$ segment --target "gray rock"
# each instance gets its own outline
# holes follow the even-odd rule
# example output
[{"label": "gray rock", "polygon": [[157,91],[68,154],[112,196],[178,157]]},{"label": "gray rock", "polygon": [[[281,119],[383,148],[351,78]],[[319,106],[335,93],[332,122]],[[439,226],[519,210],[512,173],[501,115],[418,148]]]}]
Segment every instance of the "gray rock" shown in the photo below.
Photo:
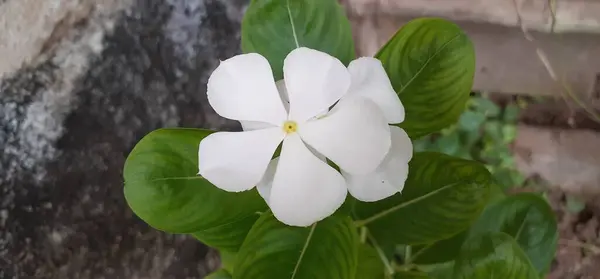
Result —
[{"label": "gray rock", "polygon": [[177,126],[228,129],[238,129],[237,125],[215,115],[205,101],[206,80],[218,62],[239,52],[239,24],[246,1],[206,0],[136,0],[132,6],[108,16],[91,13],[87,19],[74,23],[60,40],[42,54],[42,59],[4,77],[0,82],[0,249],[0,278],[201,278],[218,264],[213,251],[190,237],[169,235],[150,228],[128,209],[122,194],[122,167],[127,154],[139,139],[155,128]]}]

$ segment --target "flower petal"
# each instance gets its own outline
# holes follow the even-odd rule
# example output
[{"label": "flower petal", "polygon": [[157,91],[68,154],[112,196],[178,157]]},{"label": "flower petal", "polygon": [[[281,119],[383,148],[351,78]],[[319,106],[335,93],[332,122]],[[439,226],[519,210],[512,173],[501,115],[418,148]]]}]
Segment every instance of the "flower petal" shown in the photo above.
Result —
[{"label": "flower petal", "polygon": [[348,184],[348,189],[352,196],[359,200],[367,202],[377,201],[391,196],[403,190],[408,173],[408,163],[412,157],[413,151],[412,144],[406,133],[400,127],[391,126],[392,145],[390,150],[381,164],[374,172],[364,175],[354,175],[341,171]]},{"label": "flower petal", "polygon": [[407,163],[412,159],[413,153],[413,145],[408,135],[402,128],[395,126],[390,126],[392,145],[390,151],[391,155],[399,159],[403,159]]},{"label": "flower petal", "polygon": [[345,179],[334,169],[313,155],[304,144],[297,133],[288,135],[285,139],[275,174],[268,204],[277,219],[288,225],[295,226],[308,226],[333,214],[343,203],[347,194]]},{"label": "flower petal", "polygon": [[390,161],[385,161],[385,165],[382,164],[381,168],[372,173],[364,175],[352,175],[342,171],[342,173],[347,182],[348,189],[351,195],[360,201],[371,202],[382,200],[402,191],[396,188],[388,178],[389,172],[396,178],[396,180],[402,179],[406,180],[408,172],[408,163],[402,163],[396,166],[393,166]]},{"label": "flower petal", "polygon": [[217,187],[230,192],[236,192],[248,190],[252,188],[261,180],[274,153],[277,147],[281,142],[285,135],[280,127],[243,132],[220,132],[211,134],[200,142],[199,151],[199,174]]},{"label": "flower petal", "polygon": [[273,181],[277,169],[277,165],[279,161],[279,157],[274,159],[269,163],[269,164],[267,169],[263,177],[259,183],[256,186],[259,193],[268,205],[269,203]]},{"label": "flower petal", "polygon": [[284,81],[283,79],[276,82],[276,86],[278,90],[280,97],[287,112],[289,112],[290,103],[289,98],[289,97],[286,86],[285,79]]},{"label": "flower petal", "polygon": [[266,129],[270,128],[279,127],[272,124],[263,122],[255,121],[239,121],[242,127],[243,131],[249,131],[262,129]]},{"label": "flower petal", "polygon": [[[279,159],[279,156],[270,162],[266,171],[262,179],[256,186],[258,191],[261,196],[266,202],[268,205],[273,182]],[[306,146],[313,155],[323,162],[327,162],[325,157],[309,146]]]},{"label": "flower petal", "polygon": [[[243,121],[239,121],[244,131],[248,131],[260,129],[270,128],[275,126],[275,125],[268,123],[256,121],[247,121],[241,120]],[[276,86],[283,104],[287,114],[289,110],[289,99],[287,93],[287,89],[286,89],[284,80],[283,79],[276,82]]]},{"label": "flower petal", "polygon": [[274,125],[281,125],[287,118],[287,114],[276,87],[270,65],[264,57],[258,54],[252,53],[235,56],[220,63],[208,80],[207,89],[208,100],[210,104],[217,113],[223,117],[236,120],[256,121],[270,123]]},{"label": "flower petal", "polygon": [[384,113],[387,120],[390,124],[403,122],[405,117],[405,110],[397,94],[393,88],[390,80],[381,63],[378,59],[369,57],[363,57],[353,61],[349,64],[348,69],[352,77],[352,81],[348,96],[357,95],[369,98],[377,104]]},{"label": "flower petal", "polygon": [[336,58],[326,53],[307,48],[302,47],[294,50],[284,59],[284,77],[290,102],[290,110],[289,119],[299,122],[303,122],[325,111],[343,96],[346,94],[350,85],[350,74],[344,65]]},{"label": "flower petal", "polygon": [[299,125],[298,130],[303,140],[317,151],[333,161],[344,171],[354,174],[365,174],[374,171],[384,158],[391,146],[390,129],[381,111],[376,104],[366,98],[358,97],[349,97],[342,100],[332,109],[331,113],[322,118]]}]

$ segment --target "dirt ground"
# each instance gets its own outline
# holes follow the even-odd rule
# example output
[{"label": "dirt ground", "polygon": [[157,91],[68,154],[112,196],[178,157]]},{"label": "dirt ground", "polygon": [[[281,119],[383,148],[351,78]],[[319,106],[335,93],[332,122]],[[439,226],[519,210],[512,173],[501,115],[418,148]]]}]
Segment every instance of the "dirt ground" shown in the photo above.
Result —
[{"label": "dirt ground", "polygon": [[565,193],[558,191],[552,191],[548,194],[552,206],[557,215],[560,236],[559,245],[551,271],[547,279],[593,279],[600,278],[600,243],[599,239],[600,235],[600,198],[597,197],[587,200],[585,208],[580,213],[571,213],[566,206],[566,198]]},{"label": "dirt ground", "polygon": [[[560,185],[550,185],[546,182],[540,182],[543,186],[540,190],[545,191],[549,201],[556,214],[559,231],[559,244],[555,259],[552,264],[551,271],[546,279],[600,279],[600,197],[597,193],[564,191]],[[522,112],[520,118],[520,123],[545,127],[559,128],[563,130],[578,129],[600,131],[600,123],[591,119],[590,115],[573,105],[567,105],[561,100],[547,100],[542,102],[530,100],[534,103]],[[585,207],[579,212],[575,212],[567,206],[568,196],[576,198],[580,201],[585,203]]]}]

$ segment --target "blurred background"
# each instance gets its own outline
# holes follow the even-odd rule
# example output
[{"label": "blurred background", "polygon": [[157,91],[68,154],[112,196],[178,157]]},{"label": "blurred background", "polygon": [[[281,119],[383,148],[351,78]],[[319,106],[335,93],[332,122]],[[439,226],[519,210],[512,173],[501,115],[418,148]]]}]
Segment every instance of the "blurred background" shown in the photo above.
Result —
[{"label": "blurred background", "polygon": [[[123,197],[121,171],[126,156],[140,138],[153,129],[176,126],[236,130],[239,125],[216,116],[205,100],[206,80],[218,62],[239,53],[240,23],[248,0],[0,0],[0,279],[49,278],[152,278],[201,278],[219,265],[218,254],[190,237],[170,235],[149,228],[128,209]],[[542,192],[556,211],[560,230],[559,247],[549,279],[600,279],[600,0],[343,0],[343,4],[352,23],[359,55],[371,57],[403,23],[415,17],[440,16],[457,22],[472,38],[477,52],[477,69],[471,102],[456,125],[415,142],[416,150],[434,150],[484,162],[506,192]]]}]

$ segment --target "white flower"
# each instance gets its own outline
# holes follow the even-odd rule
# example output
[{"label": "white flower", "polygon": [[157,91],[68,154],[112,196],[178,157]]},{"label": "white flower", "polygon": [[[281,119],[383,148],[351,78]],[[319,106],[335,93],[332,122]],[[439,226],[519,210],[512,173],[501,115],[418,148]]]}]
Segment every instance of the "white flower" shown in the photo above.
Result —
[{"label": "white flower", "polygon": [[[366,175],[376,170],[390,149],[390,129],[384,116],[376,103],[357,94],[338,101],[349,92],[351,81],[350,71],[338,60],[328,54],[306,48],[299,48],[292,51],[284,60],[284,82],[279,82],[279,91],[274,81],[268,61],[259,54],[242,54],[222,62],[208,80],[208,100],[217,113],[223,117],[241,121],[244,132],[221,132],[212,134],[201,141],[199,149],[199,174],[221,189],[234,192],[252,189],[256,185],[277,219],[288,225],[307,226],[332,214],[341,206],[347,194],[347,185],[343,176],[327,164],[325,157],[337,164],[345,173],[356,175]],[[283,140],[280,156],[271,161],[274,151]],[[281,95],[290,102],[282,101]]]},{"label": "white flower", "polygon": [[[352,174],[341,170],[346,180],[350,194],[359,200],[367,202],[377,201],[391,196],[402,191],[408,174],[408,162],[412,159],[413,149],[412,143],[405,131],[396,126],[391,126],[391,147],[385,158],[375,171],[367,174]],[[388,122],[393,125],[404,121],[405,113],[404,108],[392,86],[390,81],[380,61],[374,58],[363,57],[351,62],[348,68],[351,74],[352,84],[348,97],[359,96],[367,97],[376,103],[384,113]]]}]

